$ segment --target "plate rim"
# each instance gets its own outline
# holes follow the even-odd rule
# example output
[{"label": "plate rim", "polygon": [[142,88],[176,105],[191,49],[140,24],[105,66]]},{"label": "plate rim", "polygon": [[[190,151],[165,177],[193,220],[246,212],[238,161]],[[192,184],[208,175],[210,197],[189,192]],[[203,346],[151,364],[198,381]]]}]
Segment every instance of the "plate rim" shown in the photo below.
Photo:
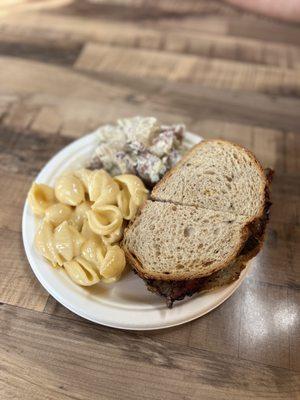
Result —
[{"label": "plate rim", "polygon": [[[178,320],[173,322],[165,321],[148,326],[142,326],[137,324],[125,325],[127,324],[116,323],[103,319],[98,319],[93,317],[82,309],[74,306],[58,292],[54,290],[47,280],[35,265],[37,261],[34,259],[32,254],[28,236],[26,231],[27,227],[27,222],[29,207],[28,202],[26,197],[23,209],[22,222],[22,237],[23,245],[28,262],[32,271],[45,290],[56,300],[65,307],[75,314],[83,318],[92,322],[113,328],[135,331],[143,331],[165,329],[181,325],[201,317],[212,311],[224,302],[237,290],[244,280],[252,262],[248,262],[238,279],[234,282],[210,293],[216,294],[219,289],[219,292],[219,299],[211,306],[207,306],[205,310],[199,311],[195,310],[188,318],[182,317]],[[53,155],[43,167],[33,181],[38,181],[44,170],[49,168],[49,166],[62,156],[67,151],[79,145],[80,141],[85,140],[93,140],[97,135],[98,129],[73,141]],[[196,145],[196,141],[201,141],[201,136],[186,131],[186,139],[191,141]],[[191,304],[192,300],[188,300],[187,304]],[[220,294],[224,290],[224,295],[220,296]]]}]

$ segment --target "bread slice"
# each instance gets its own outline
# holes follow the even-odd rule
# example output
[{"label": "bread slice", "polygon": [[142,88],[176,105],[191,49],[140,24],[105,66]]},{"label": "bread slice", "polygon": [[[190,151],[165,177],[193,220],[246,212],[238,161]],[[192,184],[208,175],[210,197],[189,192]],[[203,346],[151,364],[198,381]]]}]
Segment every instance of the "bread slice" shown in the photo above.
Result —
[{"label": "bread slice", "polygon": [[166,201],[219,211],[228,212],[238,215],[244,215],[258,218],[263,214],[266,196],[267,179],[261,166],[252,153],[238,145],[223,140],[209,140],[202,142],[187,153],[179,163],[165,175],[163,179],[154,187],[151,196],[152,200]]},{"label": "bread slice", "polygon": [[192,206],[179,205],[166,202],[159,202],[148,200],[144,206],[140,215],[126,231],[124,236],[123,245],[127,258],[137,271],[146,279],[175,280],[187,280],[207,276],[223,268],[235,259],[240,252],[251,233],[249,226],[249,217],[237,215],[227,212],[209,210]]}]

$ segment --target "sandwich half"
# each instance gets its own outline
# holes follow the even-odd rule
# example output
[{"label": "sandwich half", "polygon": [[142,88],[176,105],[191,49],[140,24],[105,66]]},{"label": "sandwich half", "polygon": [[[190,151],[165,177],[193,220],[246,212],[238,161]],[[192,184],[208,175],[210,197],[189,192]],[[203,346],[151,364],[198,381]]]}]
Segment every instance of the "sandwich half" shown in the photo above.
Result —
[{"label": "sandwich half", "polygon": [[211,140],[202,142],[189,151],[185,156],[153,189],[150,200],[145,203],[139,215],[125,231],[123,246],[128,261],[140,277],[145,280],[149,289],[165,297],[169,306],[175,301],[197,292],[207,290],[229,283],[238,278],[247,261],[257,254],[262,244],[270,206],[269,191],[270,173],[266,173],[251,152],[235,144],[219,140]]}]

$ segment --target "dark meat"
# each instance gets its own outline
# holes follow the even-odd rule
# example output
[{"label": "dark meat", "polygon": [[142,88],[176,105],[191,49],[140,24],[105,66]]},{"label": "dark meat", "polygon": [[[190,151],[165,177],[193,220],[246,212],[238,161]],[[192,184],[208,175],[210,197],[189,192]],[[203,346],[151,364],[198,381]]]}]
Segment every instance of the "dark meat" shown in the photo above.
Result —
[{"label": "dark meat", "polygon": [[184,299],[187,296],[191,296],[197,292],[209,291],[228,284],[238,279],[242,270],[245,268],[245,263],[238,259],[225,269],[214,273],[208,277],[197,279],[182,281],[169,281],[149,280],[145,280],[148,289],[153,292],[162,296],[165,297],[168,307],[172,309],[173,302]]}]

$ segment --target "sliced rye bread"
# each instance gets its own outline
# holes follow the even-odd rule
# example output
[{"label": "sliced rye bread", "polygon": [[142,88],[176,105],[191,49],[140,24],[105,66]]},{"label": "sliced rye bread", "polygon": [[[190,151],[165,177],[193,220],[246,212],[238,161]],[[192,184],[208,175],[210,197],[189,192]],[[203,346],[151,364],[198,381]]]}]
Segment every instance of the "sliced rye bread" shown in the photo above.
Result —
[{"label": "sliced rye bread", "polygon": [[[214,273],[209,276],[203,278],[181,281],[169,281],[145,279],[142,273],[140,276],[145,282],[148,290],[165,298],[169,308],[172,308],[174,301],[181,300],[187,296],[191,296],[196,293],[201,293],[214,290],[222,286],[230,284],[239,278],[241,272],[246,266],[248,261],[252,258],[259,252],[263,242],[266,224],[268,220],[269,207],[272,203],[268,203],[265,212],[264,218],[262,218],[259,229],[252,230],[251,234],[235,260],[225,268]],[[136,269],[135,272],[139,273]]]},{"label": "sliced rye bread", "polygon": [[172,168],[152,190],[151,199],[161,201],[167,201],[180,204],[197,206],[206,209],[228,212],[238,215],[246,215],[251,217],[260,218],[263,214],[266,198],[266,190],[268,182],[263,169],[252,153],[240,146],[223,140],[206,140],[193,147],[174,168]]},{"label": "sliced rye bread", "polygon": [[172,280],[188,280],[208,276],[230,264],[242,250],[251,233],[249,226],[253,221],[246,216],[236,216],[230,213],[208,210],[192,206],[178,205],[166,202],[159,202],[148,200],[145,204],[140,214],[124,234],[123,245],[127,258],[137,271],[147,279]]}]

